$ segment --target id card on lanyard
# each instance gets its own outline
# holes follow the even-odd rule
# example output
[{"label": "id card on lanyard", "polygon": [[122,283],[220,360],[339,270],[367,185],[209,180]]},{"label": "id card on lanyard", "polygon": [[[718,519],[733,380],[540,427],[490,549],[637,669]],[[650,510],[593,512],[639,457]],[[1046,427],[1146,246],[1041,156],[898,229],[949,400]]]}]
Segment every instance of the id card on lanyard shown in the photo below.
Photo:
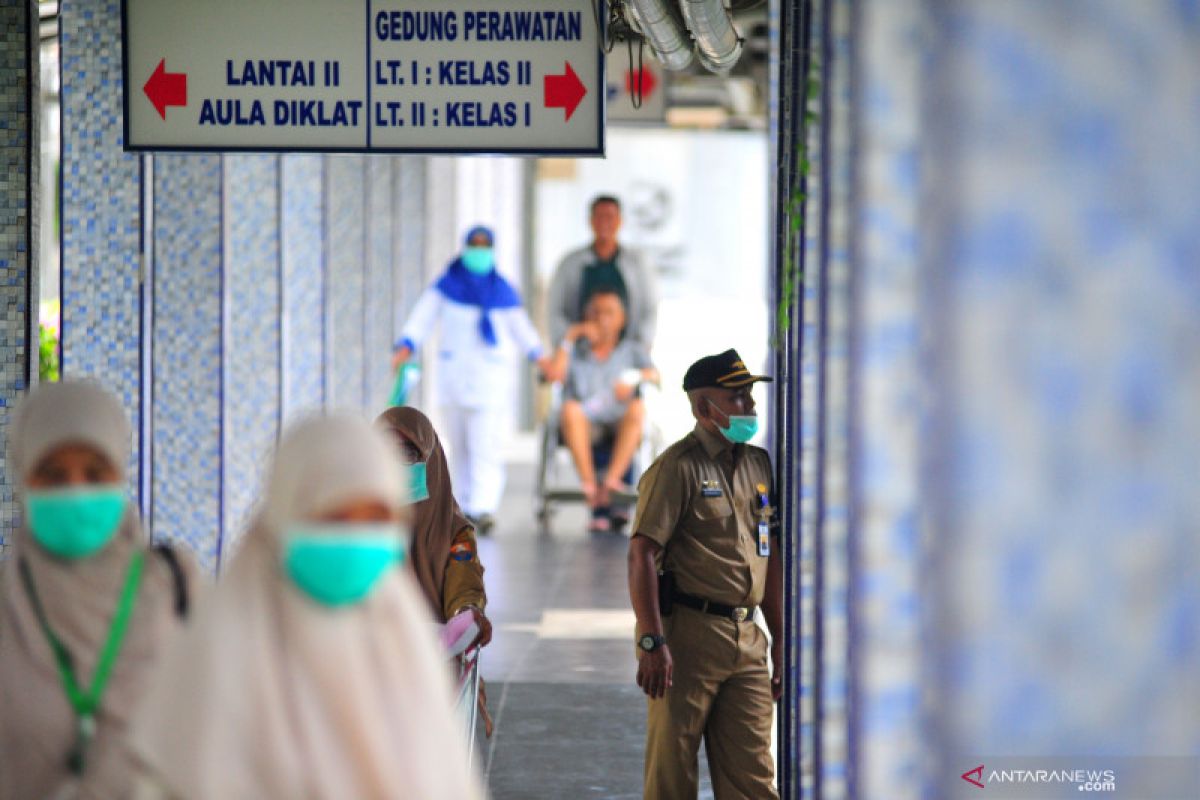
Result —
[{"label": "id card on lanyard", "polygon": [[87,752],[96,732],[96,717],[100,711],[102,698],[123,642],[134,607],[144,568],[144,551],[138,548],[132,555],[107,637],[97,660],[90,686],[86,688],[81,684],[74,668],[74,660],[65,645],[51,627],[46,613],[36,589],[28,562],[22,559],[18,566],[25,591],[57,664],[64,693],[76,716],[76,740],[68,755],[67,766],[72,774],[79,776],[84,774]]},{"label": "id card on lanyard", "polygon": [[758,492],[759,506],[758,510],[757,537],[757,552],[760,557],[770,557],[770,535],[768,519],[771,512],[766,485],[761,483],[756,486]]}]

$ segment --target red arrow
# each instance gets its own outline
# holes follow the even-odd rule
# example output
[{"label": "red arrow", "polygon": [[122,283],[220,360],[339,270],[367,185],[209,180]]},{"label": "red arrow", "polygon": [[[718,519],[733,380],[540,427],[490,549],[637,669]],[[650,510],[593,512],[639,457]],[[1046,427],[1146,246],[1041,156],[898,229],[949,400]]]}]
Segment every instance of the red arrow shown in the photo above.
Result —
[{"label": "red arrow", "polygon": [[163,58],[144,86],[144,92],[160,115],[165,121],[167,106],[187,106],[187,73],[166,73],[165,68],[165,58]]},{"label": "red arrow", "polygon": [[565,62],[565,73],[561,75],[545,75],[544,80],[544,105],[548,108],[563,108],[565,112],[565,121],[569,121],[575,110],[588,91],[568,62]]},{"label": "red arrow", "polygon": [[635,95],[640,85],[640,96],[643,100],[649,98],[656,87],[656,79],[652,70],[643,66],[638,70],[631,71],[627,70],[625,74],[625,89],[628,94]]}]

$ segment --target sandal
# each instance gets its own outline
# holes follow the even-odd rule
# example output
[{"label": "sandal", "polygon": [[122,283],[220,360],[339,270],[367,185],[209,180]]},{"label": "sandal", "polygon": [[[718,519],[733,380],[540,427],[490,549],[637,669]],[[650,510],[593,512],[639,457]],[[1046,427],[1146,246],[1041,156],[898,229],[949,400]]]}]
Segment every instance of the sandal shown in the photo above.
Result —
[{"label": "sandal", "polygon": [[608,533],[611,529],[611,522],[607,516],[593,516],[590,521],[587,527],[588,532],[593,533]]}]

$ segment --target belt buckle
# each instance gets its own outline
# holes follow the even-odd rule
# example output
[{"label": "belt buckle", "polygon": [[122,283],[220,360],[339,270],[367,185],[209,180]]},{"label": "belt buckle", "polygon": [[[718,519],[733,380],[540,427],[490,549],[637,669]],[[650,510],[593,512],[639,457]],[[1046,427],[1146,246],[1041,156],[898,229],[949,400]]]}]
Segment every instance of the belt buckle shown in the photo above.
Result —
[{"label": "belt buckle", "polygon": [[748,609],[744,607],[736,607],[732,613],[732,618],[737,622],[743,622],[748,616]]}]

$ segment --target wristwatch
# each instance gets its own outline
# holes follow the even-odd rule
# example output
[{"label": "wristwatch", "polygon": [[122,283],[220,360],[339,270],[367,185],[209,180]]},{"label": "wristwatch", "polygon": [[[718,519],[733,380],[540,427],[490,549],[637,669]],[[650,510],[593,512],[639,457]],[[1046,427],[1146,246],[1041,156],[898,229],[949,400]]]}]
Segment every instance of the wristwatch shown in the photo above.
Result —
[{"label": "wristwatch", "polygon": [[644,652],[653,652],[665,644],[666,640],[663,635],[645,634],[638,641],[638,645]]}]

